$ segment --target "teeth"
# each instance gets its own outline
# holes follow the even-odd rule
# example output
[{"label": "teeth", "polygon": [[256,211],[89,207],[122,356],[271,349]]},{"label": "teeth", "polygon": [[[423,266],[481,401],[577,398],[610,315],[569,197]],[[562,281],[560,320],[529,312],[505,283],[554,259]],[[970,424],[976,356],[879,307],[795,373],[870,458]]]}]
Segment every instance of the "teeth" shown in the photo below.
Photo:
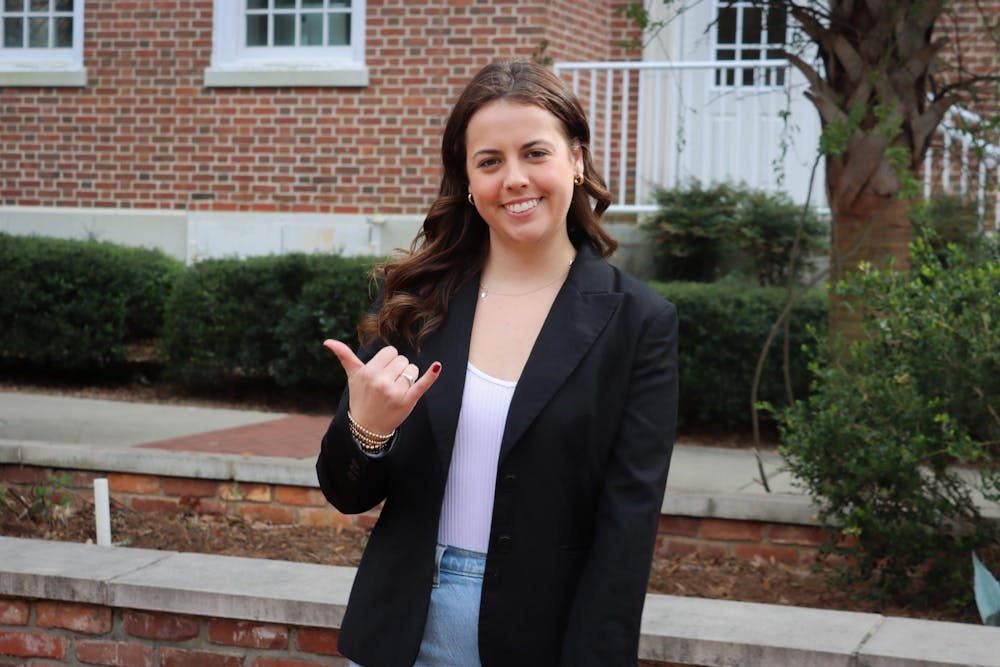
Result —
[{"label": "teeth", "polygon": [[538,198],[522,202],[506,205],[506,208],[513,213],[519,213],[530,209],[538,205]]}]

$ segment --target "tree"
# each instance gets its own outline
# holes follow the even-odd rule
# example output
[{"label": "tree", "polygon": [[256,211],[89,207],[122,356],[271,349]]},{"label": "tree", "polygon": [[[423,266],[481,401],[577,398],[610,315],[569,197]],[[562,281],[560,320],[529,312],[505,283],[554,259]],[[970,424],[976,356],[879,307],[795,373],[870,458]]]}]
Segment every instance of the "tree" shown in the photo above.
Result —
[{"label": "tree", "polygon": [[[826,189],[832,216],[830,253],[832,281],[836,282],[863,260],[880,267],[891,256],[897,269],[908,268],[908,246],[912,236],[909,209],[919,193],[918,173],[936,130],[950,107],[993,91],[996,76],[970,70],[962,56],[960,20],[950,17],[953,10],[988,12],[984,5],[991,1],[994,14],[998,4],[990,0],[836,0],[802,3],[791,0],[744,0],[765,10],[786,12],[794,18],[807,38],[800,49],[787,49],[784,55],[806,78],[810,86],[806,94],[819,113],[823,130],[819,149],[826,161]],[[856,322],[836,299],[831,302],[831,331],[851,332]],[[630,4],[625,11],[650,35],[664,24],[652,22],[640,5]],[[981,21],[985,30],[995,30],[998,20],[988,16]],[[807,54],[815,47],[821,67],[815,67]],[[950,40],[955,48],[952,57],[944,58]],[[996,63],[996,38],[989,62]],[[678,4],[676,0],[661,0],[667,4]],[[936,33],[955,33],[949,38]]]},{"label": "tree", "polygon": [[[834,283],[864,260],[880,266],[890,256],[901,271],[909,267],[908,248],[913,232],[909,217],[912,200],[919,194],[918,174],[937,127],[950,107],[977,94],[979,85],[990,81],[947,66],[941,57],[949,39],[935,36],[935,30],[949,9],[948,0],[831,0],[827,9],[819,9],[790,2],[783,3],[818,50],[823,66],[821,73],[798,54],[785,53],[811,84],[806,94],[819,112],[823,129],[820,150],[826,157],[827,195],[832,214],[831,277]],[[849,333],[856,323],[836,300],[831,307],[831,330]]]}]

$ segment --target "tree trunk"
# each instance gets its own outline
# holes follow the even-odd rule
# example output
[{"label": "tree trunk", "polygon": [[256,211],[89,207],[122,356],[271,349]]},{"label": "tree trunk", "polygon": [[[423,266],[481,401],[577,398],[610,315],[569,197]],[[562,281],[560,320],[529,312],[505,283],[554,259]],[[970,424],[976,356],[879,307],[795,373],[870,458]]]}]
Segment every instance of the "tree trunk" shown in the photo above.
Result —
[{"label": "tree trunk", "polygon": [[[862,261],[884,269],[890,265],[897,270],[904,271],[909,269],[908,245],[912,239],[912,224],[908,213],[913,202],[890,195],[875,196],[865,195],[857,198],[849,209],[835,212],[831,232],[830,249],[831,267],[831,283],[835,284],[857,270]],[[831,334],[841,333],[846,341],[856,340],[860,335],[861,313],[851,309],[847,303],[835,293],[831,293],[829,311],[829,329]]]}]

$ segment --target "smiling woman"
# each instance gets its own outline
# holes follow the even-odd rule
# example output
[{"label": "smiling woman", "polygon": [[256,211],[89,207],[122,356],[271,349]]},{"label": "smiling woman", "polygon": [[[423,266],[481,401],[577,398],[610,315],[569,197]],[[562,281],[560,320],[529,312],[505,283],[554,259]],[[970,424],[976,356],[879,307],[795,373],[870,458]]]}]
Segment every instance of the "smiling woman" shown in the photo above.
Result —
[{"label": "smiling woman", "polygon": [[340,651],[365,667],[475,665],[628,665],[637,663],[639,625],[675,431],[677,396],[677,321],[675,308],[641,283],[604,261],[617,245],[599,225],[610,198],[588,155],[590,131],[580,105],[557,76],[533,62],[497,62],[479,71],[458,99],[447,122],[442,143],[443,176],[440,193],[408,255],[380,268],[385,281],[372,313],[360,324],[363,346],[356,353],[341,341],[326,341],[348,374],[348,387],[323,442],[316,470],[326,498],[341,511],[355,514],[384,503],[358,571],[340,635]]},{"label": "smiling woman", "polygon": [[[564,266],[562,259],[575,255],[565,221],[575,185],[574,180],[583,170],[581,148],[572,143],[557,119],[551,113],[537,106],[509,103],[500,99],[480,109],[470,120],[467,130],[469,189],[478,212],[490,229],[491,262],[496,265],[499,254],[537,257],[537,262],[547,262],[550,254],[554,265]],[[530,271],[511,271],[511,279],[520,283],[503,286],[508,291],[518,291],[532,287],[523,282],[533,277]]]}]

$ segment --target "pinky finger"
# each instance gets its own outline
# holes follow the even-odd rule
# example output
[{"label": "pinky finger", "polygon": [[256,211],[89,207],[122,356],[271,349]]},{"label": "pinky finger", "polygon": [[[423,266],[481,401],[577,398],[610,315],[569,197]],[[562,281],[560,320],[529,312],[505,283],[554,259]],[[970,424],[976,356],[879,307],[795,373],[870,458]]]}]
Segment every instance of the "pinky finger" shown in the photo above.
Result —
[{"label": "pinky finger", "polygon": [[433,362],[430,367],[413,385],[411,389],[419,399],[434,383],[440,375],[442,368],[441,362]]}]

